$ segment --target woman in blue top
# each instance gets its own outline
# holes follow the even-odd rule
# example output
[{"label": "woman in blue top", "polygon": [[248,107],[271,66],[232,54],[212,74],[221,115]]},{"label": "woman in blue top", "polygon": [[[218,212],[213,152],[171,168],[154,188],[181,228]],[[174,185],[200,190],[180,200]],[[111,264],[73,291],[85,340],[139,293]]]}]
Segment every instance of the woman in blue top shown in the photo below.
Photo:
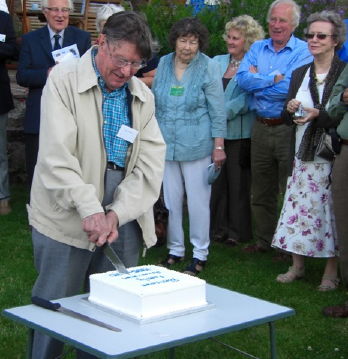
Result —
[{"label": "woman in blue top", "polygon": [[226,24],[223,37],[226,42],[228,54],[216,56],[213,60],[219,64],[219,75],[222,81],[225,92],[225,112],[227,120],[227,135],[225,139],[225,150],[227,158],[220,175],[212,186],[211,205],[211,234],[213,239],[219,241],[225,240],[227,244],[233,245],[250,240],[252,236],[251,225],[250,192],[251,173],[250,168],[250,142],[251,128],[255,119],[255,114],[249,110],[247,93],[238,86],[235,77],[240,63],[253,42],[263,38],[264,34],[262,27],[251,16],[243,15],[233,19]]},{"label": "woman in blue top", "polygon": [[208,172],[207,168],[212,160],[217,168],[221,167],[225,159],[224,144],[224,138],[226,134],[226,120],[224,108],[224,98],[221,80],[218,75],[218,65],[201,52],[208,44],[208,30],[195,18],[184,18],[174,24],[169,35],[169,42],[176,51],[161,58],[153,84],[156,106],[156,116],[167,146],[165,171],[163,185],[165,204],[169,211],[167,241],[169,254],[162,264],[168,267],[183,260],[185,252],[183,227],[182,222],[184,193],[186,192],[190,226],[190,241],[193,246],[193,258],[191,264],[185,269],[188,274],[195,275],[203,269],[207,259],[210,240],[209,236],[210,216],[209,202],[211,189],[208,183]]}]

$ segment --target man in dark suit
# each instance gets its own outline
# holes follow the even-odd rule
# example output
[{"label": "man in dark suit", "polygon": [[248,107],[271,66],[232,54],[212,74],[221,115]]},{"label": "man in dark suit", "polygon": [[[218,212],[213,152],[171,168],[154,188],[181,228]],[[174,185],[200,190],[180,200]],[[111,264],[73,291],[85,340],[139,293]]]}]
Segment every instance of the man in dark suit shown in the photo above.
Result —
[{"label": "man in dark suit", "polygon": [[26,103],[26,110],[24,123],[26,161],[27,179],[30,188],[37,159],[40,122],[40,106],[42,91],[50,71],[55,64],[52,54],[53,50],[76,44],[81,56],[90,48],[91,42],[89,33],[68,25],[69,21],[69,14],[73,7],[71,0],[42,0],[42,10],[48,25],[36,30],[23,35],[17,74],[17,81],[19,85],[30,88]]},{"label": "man in dark suit", "polygon": [[8,118],[8,112],[14,107],[10,88],[10,82],[6,65],[6,60],[13,59],[17,56],[17,51],[16,40],[11,17],[5,11],[0,11],[0,215],[8,214],[11,210],[9,199],[10,194],[9,190],[8,169],[7,144],[7,135],[6,131]]}]

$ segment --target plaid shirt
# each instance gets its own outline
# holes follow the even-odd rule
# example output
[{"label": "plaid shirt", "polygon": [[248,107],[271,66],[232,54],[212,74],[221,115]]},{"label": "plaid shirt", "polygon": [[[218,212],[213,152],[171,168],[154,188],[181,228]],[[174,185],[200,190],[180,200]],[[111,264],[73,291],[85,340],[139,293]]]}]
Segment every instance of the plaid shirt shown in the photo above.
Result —
[{"label": "plaid shirt", "polygon": [[103,95],[103,103],[102,107],[103,119],[103,131],[104,143],[107,156],[107,161],[115,163],[121,167],[125,167],[126,156],[129,144],[127,141],[117,136],[119,130],[123,124],[130,127],[130,121],[128,115],[127,95],[126,90],[127,84],[111,92],[108,91],[106,87],[105,82],[97,68],[95,61],[95,57],[97,53],[97,48],[92,53],[92,63],[97,76],[99,85]]}]

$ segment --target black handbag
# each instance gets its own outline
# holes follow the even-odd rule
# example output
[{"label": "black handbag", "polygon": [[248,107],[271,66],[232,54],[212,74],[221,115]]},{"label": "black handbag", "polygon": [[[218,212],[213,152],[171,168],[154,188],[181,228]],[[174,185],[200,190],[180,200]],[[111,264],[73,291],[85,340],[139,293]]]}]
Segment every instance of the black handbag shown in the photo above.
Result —
[{"label": "black handbag", "polygon": [[338,134],[337,133],[335,128],[330,128],[329,130],[325,130],[322,134],[315,152],[316,155],[324,159],[329,161],[333,161],[336,155],[339,154],[340,150],[340,138]]}]

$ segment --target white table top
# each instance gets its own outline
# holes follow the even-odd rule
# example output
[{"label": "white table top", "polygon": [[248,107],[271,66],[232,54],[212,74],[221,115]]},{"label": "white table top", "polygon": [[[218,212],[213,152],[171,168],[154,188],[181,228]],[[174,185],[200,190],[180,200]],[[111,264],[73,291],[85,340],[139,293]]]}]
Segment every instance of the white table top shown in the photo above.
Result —
[{"label": "white table top", "polygon": [[122,332],[116,332],[93,325],[74,318],[33,305],[23,306],[4,310],[3,315],[30,328],[39,330],[53,337],[83,350],[103,359],[122,358],[128,358],[204,339],[218,335],[250,327],[288,317],[295,314],[293,309],[211,285],[207,285],[207,301],[212,304],[204,310],[187,314],[169,319],[164,319],[148,323],[141,324],[118,315],[102,310],[85,300],[87,294],[55,300],[63,306],[119,328]]}]

